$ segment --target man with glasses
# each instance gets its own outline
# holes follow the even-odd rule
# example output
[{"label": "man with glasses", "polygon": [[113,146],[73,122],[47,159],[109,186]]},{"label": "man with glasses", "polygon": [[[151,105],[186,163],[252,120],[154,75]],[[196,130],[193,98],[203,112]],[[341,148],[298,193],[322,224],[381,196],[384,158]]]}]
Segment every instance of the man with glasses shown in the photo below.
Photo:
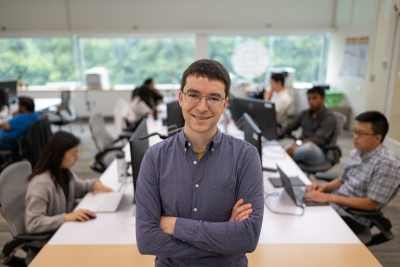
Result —
[{"label": "man with glasses", "polygon": [[217,124],[228,103],[230,84],[229,74],[223,65],[213,60],[204,59],[192,63],[183,74],[179,99],[185,123],[184,129],[178,134],[149,148],[142,162],[137,184],[136,197],[136,234],[139,253],[156,255],[156,266],[248,266],[245,254],[253,251],[257,245],[261,229],[263,213],[263,188],[261,162],[256,148],[242,140],[224,134],[217,128]]},{"label": "man with glasses", "polygon": [[345,211],[345,207],[369,211],[378,209],[383,205],[387,203],[400,183],[400,160],[394,153],[385,147],[382,143],[388,131],[389,126],[387,120],[384,115],[376,111],[370,111],[361,114],[356,117],[357,122],[353,132],[353,140],[355,149],[351,151],[344,169],[338,178],[326,184],[313,183],[307,186],[308,191],[304,197],[306,201],[326,202],[330,202],[332,206],[355,233],[361,233],[365,228],[370,226],[371,221],[363,217],[352,215]]}]

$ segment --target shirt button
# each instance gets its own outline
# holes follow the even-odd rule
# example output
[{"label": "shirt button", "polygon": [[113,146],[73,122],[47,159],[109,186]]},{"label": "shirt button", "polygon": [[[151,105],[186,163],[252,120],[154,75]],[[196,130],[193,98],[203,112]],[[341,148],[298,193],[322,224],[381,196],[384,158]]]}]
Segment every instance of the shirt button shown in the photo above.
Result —
[{"label": "shirt button", "polygon": [[188,142],[188,146],[191,146],[190,142],[189,144]]},{"label": "shirt button", "polygon": [[197,164],[197,161],[192,162],[195,164]]},{"label": "shirt button", "polygon": [[198,184],[195,185],[197,189],[199,186]]},{"label": "shirt button", "polygon": [[197,212],[197,208],[194,208],[194,212]]},{"label": "shirt button", "polygon": [[210,252],[212,250],[207,250]]},{"label": "shirt button", "polygon": [[214,148],[212,148],[211,151],[214,151]]},{"label": "shirt button", "polygon": [[185,242],[185,240],[181,240],[184,242]]},{"label": "shirt button", "polygon": [[184,148],[184,152],[185,151],[188,149]]}]

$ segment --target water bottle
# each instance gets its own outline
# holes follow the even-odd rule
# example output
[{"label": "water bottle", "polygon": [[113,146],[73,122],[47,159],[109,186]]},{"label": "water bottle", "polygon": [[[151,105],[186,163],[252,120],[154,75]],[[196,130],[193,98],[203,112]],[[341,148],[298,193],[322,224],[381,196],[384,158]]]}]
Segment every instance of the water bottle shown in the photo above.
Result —
[{"label": "water bottle", "polygon": [[127,181],[126,164],[125,159],[125,155],[124,151],[118,151],[116,154],[117,163],[118,173],[118,180],[120,183],[124,183]]}]

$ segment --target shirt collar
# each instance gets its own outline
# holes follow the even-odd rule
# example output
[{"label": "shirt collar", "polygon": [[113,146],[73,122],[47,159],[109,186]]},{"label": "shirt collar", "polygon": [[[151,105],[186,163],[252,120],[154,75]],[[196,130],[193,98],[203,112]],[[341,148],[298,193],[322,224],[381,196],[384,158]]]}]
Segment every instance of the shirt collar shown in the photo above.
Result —
[{"label": "shirt collar", "polygon": [[376,149],[366,153],[361,152],[363,151],[358,150],[358,152],[359,156],[363,159],[366,159],[374,156],[382,150],[384,146],[381,143],[381,145],[376,148]]},{"label": "shirt collar", "polygon": [[[217,132],[213,138],[210,143],[208,143],[206,147],[206,151],[210,150],[210,151],[212,154],[217,147],[218,149],[219,144],[221,143],[223,134],[222,133],[219,128],[217,128]],[[185,154],[187,151],[189,146],[190,147],[191,146],[189,141],[187,139],[184,134],[184,128],[179,132],[178,137],[178,143],[182,146],[184,147]]]},{"label": "shirt collar", "polygon": [[[327,109],[324,104],[323,106],[317,113],[317,117],[321,114],[323,114]],[[313,112],[310,108],[309,111],[311,115]]]}]

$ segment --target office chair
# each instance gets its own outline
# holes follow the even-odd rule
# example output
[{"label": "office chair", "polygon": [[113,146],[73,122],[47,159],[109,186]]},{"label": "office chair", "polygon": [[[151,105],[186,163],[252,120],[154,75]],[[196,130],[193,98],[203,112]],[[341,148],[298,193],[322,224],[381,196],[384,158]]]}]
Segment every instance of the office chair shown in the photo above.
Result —
[{"label": "office chair", "polygon": [[22,146],[23,158],[25,158],[31,163],[32,169],[36,164],[40,155],[46,145],[52,134],[50,124],[47,117],[44,116],[30,125],[22,140]]},{"label": "office chair", "polygon": [[91,169],[101,173],[104,172],[107,167],[115,157],[116,151],[121,151],[124,145],[115,144],[119,141],[125,139],[129,139],[132,133],[122,133],[116,140],[111,136],[107,130],[106,127],[103,115],[99,113],[90,116],[89,123],[90,129],[93,140],[98,150],[94,160],[90,165]]},{"label": "office chair", "polygon": [[75,109],[71,103],[71,92],[69,91],[62,91],[61,94],[61,102],[59,106],[57,106],[57,108],[56,112],[48,112],[42,113],[48,117],[50,123],[59,126],[60,130],[63,125],[69,124],[77,119],[77,115]]},{"label": "office chair", "polygon": [[44,147],[51,136],[50,124],[48,121],[47,117],[43,117],[38,120],[32,123],[28,128],[25,134],[21,138],[14,140],[12,140],[1,138],[0,139],[1,140],[10,144],[11,148],[8,150],[0,150],[0,155],[5,156],[6,160],[5,166],[2,166],[3,168],[13,163],[26,159],[30,162],[32,167],[34,167]]},{"label": "office chair", "polygon": [[344,115],[338,112],[333,111],[336,121],[336,126],[332,142],[332,145],[324,146],[320,148],[324,151],[326,157],[325,162],[319,165],[307,165],[303,163],[298,163],[298,165],[302,171],[308,174],[314,174],[314,175],[318,172],[320,178],[329,181],[338,178],[330,175],[321,173],[327,171],[339,162],[342,155],[341,149],[337,144],[337,140],[341,133],[344,125],[347,119]]},{"label": "office chair", "polygon": [[40,241],[45,242],[50,239],[53,233],[32,234],[27,233],[25,226],[25,197],[28,184],[26,179],[31,173],[31,167],[29,161],[22,161],[13,164],[4,169],[0,176],[0,212],[7,222],[13,239],[5,244],[2,250],[1,257],[1,262],[7,266],[27,266],[26,259],[14,256],[15,252],[20,248],[27,253],[30,249],[37,251],[41,248],[31,247],[30,244],[34,241]]},{"label": "office chair", "polygon": [[[397,194],[400,188],[400,185],[392,195],[387,203],[380,208],[379,210],[375,211],[367,211],[347,208],[346,211],[351,214],[359,216],[364,217],[371,220],[372,222],[369,228],[368,227],[362,232],[356,235],[366,246],[371,246],[380,244],[388,241],[393,239],[395,237],[391,231],[392,225],[389,219],[384,216],[384,212],[388,204]],[[376,234],[371,234],[371,228],[375,226],[381,231]]]}]

